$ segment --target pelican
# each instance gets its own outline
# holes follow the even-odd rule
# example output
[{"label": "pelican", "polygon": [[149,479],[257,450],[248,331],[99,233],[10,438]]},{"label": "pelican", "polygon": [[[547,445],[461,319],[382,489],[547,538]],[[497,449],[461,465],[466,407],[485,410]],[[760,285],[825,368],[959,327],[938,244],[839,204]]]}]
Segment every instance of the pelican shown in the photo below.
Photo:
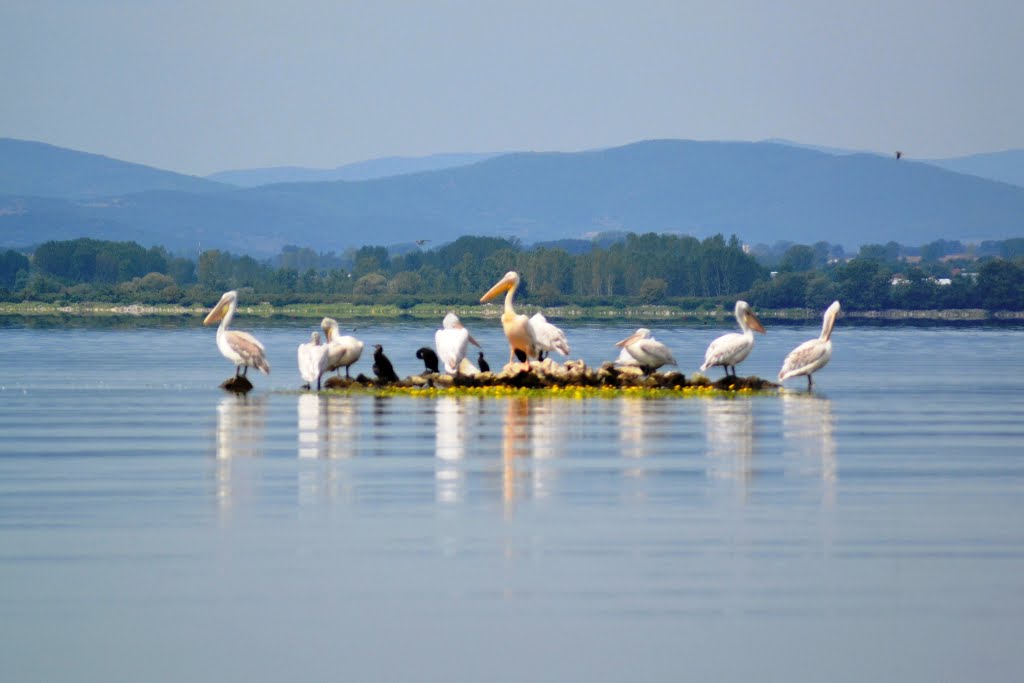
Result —
[{"label": "pelican", "polygon": [[372,369],[380,382],[398,382],[399,379],[390,360],[383,352],[382,345],[374,345],[375,350],[373,355],[374,361]]},{"label": "pelican", "polygon": [[444,365],[446,374],[455,374],[459,372],[459,368],[466,354],[468,344],[472,343],[479,348],[479,344],[462,324],[458,317],[450,311],[443,320],[443,328],[435,332],[435,345],[439,359]]},{"label": "pelican", "polygon": [[730,374],[729,368],[732,367],[732,377],[736,376],[735,366],[746,358],[750,353],[754,345],[753,331],[765,333],[763,326],[754,314],[748,303],[744,301],[737,301],[735,308],[735,316],[743,333],[731,333],[720,336],[711,343],[706,351],[704,364],[700,367],[700,371],[705,371],[714,366],[724,366],[727,378]]},{"label": "pelican", "polygon": [[344,366],[346,373],[346,378],[350,378],[349,367],[359,360],[364,346],[363,342],[351,336],[340,336],[338,322],[332,318],[325,317],[320,324],[326,336],[328,352],[328,358],[327,371],[337,370]]},{"label": "pelican", "polygon": [[297,358],[300,374],[307,383],[307,389],[315,380],[318,392],[321,387],[321,377],[327,367],[329,346],[321,344],[319,332],[311,332],[310,342],[299,345],[297,353]]},{"label": "pelican", "polygon": [[532,329],[529,324],[529,319],[526,315],[516,314],[512,303],[515,292],[519,285],[521,279],[516,271],[510,271],[480,298],[480,303],[484,302],[507,290],[504,303],[504,311],[501,317],[503,328],[510,345],[509,363],[516,355],[516,351],[521,352],[527,358],[536,358],[538,354],[538,345]]},{"label": "pelican", "polygon": [[649,329],[640,327],[633,335],[616,343],[616,346],[621,347],[620,357],[616,362],[620,364],[640,366],[646,374],[650,374],[663,365],[677,365],[671,352],[666,345],[654,339]]},{"label": "pelican", "polygon": [[841,308],[839,301],[834,301],[824,313],[822,330],[819,338],[810,340],[801,344],[788,354],[784,361],[778,377],[780,381],[802,375],[807,375],[809,392],[813,385],[812,374],[825,366],[829,362],[832,352],[831,334],[838,314]]},{"label": "pelican", "polygon": [[252,366],[269,375],[270,366],[265,356],[265,348],[256,338],[245,332],[228,329],[237,309],[237,292],[233,290],[225,293],[204,320],[203,325],[209,325],[220,320],[216,335],[217,346],[222,354],[236,365],[236,377],[246,376],[248,367]]},{"label": "pelican", "polygon": [[542,360],[544,352],[558,351],[562,356],[567,357],[570,351],[566,336],[563,330],[548,322],[544,315],[538,312],[530,318],[528,324],[531,329],[538,348],[538,360]]}]

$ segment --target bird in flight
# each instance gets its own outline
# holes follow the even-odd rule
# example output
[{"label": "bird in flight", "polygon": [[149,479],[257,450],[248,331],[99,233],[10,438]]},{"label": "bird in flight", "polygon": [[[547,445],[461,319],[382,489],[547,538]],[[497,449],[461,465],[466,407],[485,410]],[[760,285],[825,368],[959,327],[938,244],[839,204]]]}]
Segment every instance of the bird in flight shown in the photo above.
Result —
[{"label": "bird in flight", "polygon": [[426,239],[419,239],[414,242],[419,246],[421,246],[431,241],[432,240]]}]

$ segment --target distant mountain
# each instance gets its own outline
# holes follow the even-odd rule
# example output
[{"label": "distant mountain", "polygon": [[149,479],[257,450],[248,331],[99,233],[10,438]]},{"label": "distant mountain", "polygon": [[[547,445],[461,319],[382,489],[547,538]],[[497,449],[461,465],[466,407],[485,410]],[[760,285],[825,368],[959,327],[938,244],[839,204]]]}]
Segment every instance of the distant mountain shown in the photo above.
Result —
[{"label": "distant mountain", "polygon": [[953,158],[926,160],[926,162],[958,173],[967,174],[1003,182],[1018,186],[1024,187],[1024,150],[1008,150],[1000,152],[985,153]]},{"label": "distant mountain", "polygon": [[72,199],[101,198],[153,190],[168,190],[195,193],[217,192],[227,189],[225,185],[201,178],[161,170],[143,165],[116,160],[104,156],[71,150],[42,143],[0,137],[0,194]]},{"label": "distant mountain", "polygon": [[762,141],[762,142],[789,146],[836,155],[865,154],[872,154],[876,152],[868,150],[858,150],[802,143],[782,138],[770,138]]},{"label": "distant mountain", "polygon": [[232,170],[215,173],[206,177],[211,180],[248,188],[279,183],[308,182],[357,181],[464,166],[495,157],[498,153],[451,153],[417,157],[389,157],[357,162],[330,169],[316,169],[290,166],[245,170]]},{"label": "distant mountain", "polygon": [[[915,159],[913,160],[937,166],[953,172],[976,176],[1024,187],[1024,150],[1008,150],[1003,152],[984,153],[958,157],[934,159]],[[783,139],[774,138],[763,142],[775,143],[837,155],[844,155],[876,152],[862,152],[841,148],[805,144]],[[903,157],[908,160],[914,157]]]},{"label": "distant mountain", "polygon": [[339,252],[350,246],[402,244],[428,238],[435,246],[466,234],[514,236],[529,244],[619,231],[683,233],[703,237],[718,233],[735,234],[748,243],[829,241],[853,249],[864,243],[898,242],[917,246],[940,238],[973,241],[1024,236],[1024,188],[947,171],[925,163],[870,154],[835,155],[774,143],[703,142],[658,139],[609,149],[575,153],[513,153],[466,166],[359,182],[291,183],[205,194],[177,191],[150,191],[118,196],[102,201],[38,201],[22,196],[0,197],[0,246],[18,246],[64,235],[130,239],[190,252],[211,247],[268,256],[288,243]]}]

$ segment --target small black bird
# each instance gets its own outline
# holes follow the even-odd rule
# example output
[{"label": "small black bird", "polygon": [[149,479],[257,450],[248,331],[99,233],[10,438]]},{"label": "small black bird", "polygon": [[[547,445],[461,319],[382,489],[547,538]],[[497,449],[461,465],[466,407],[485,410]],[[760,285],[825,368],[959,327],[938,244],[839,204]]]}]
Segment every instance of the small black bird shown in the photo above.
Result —
[{"label": "small black bird", "polygon": [[478,360],[479,368],[481,372],[490,372],[490,367],[485,359],[482,350],[479,354]]},{"label": "small black bird", "polygon": [[514,349],[514,354],[519,362],[527,362],[528,358],[526,353],[519,349]]},{"label": "small black bird", "polygon": [[427,372],[437,374],[439,373],[439,359],[435,351],[427,347],[422,347],[416,351],[416,357],[424,362],[425,368]]},{"label": "small black bird", "polygon": [[375,351],[373,355],[374,361],[372,368],[373,372],[381,382],[389,383],[398,382],[399,378],[395,372],[392,363],[383,353],[382,346],[378,344],[374,346]]},{"label": "small black bird", "polygon": [[902,155],[903,155],[902,151],[898,150],[895,152],[895,156],[897,160],[901,159]]}]

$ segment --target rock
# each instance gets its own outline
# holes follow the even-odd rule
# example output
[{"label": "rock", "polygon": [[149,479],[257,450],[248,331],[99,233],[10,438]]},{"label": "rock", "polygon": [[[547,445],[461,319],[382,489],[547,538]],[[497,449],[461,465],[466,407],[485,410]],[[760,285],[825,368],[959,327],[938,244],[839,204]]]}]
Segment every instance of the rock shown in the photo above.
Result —
[{"label": "rock", "polygon": [[239,376],[233,376],[221,384],[220,387],[226,391],[232,392],[238,394],[245,394],[252,390],[253,386],[249,380],[245,377]]},{"label": "rock", "polygon": [[336,376],[332,376],[322,383],[323,388],[328,389],[344,389],[359,384],[359,380]]},{"label": "rock", "polygon": [[649,389],[670,389],[692,387],[704,387],[727,391],[751,390],[760,391],[778,388],[778,384],[756,377],[726,377],[713,382],[703,375],[698,374],[689,379],[682,373],[674,370],[646,375],[641,368],[634,366],[616,366],[608,361],[595,371],[578,359],[561,364],[549,358],[542,361],[518,362],[507,364],[499,373],[487,372],[483,373],[450,375],[424,374],[410,376],[397,382],[385,383],[361,374],[352,380],[333,376],[324,383],[326,389],[345,389],[353,387],[387,387],[408,388],[429,386],[444,389],[452,387],[478,387],[501,386],[533,389],[606,386],[620,389],[634,387]]}]

